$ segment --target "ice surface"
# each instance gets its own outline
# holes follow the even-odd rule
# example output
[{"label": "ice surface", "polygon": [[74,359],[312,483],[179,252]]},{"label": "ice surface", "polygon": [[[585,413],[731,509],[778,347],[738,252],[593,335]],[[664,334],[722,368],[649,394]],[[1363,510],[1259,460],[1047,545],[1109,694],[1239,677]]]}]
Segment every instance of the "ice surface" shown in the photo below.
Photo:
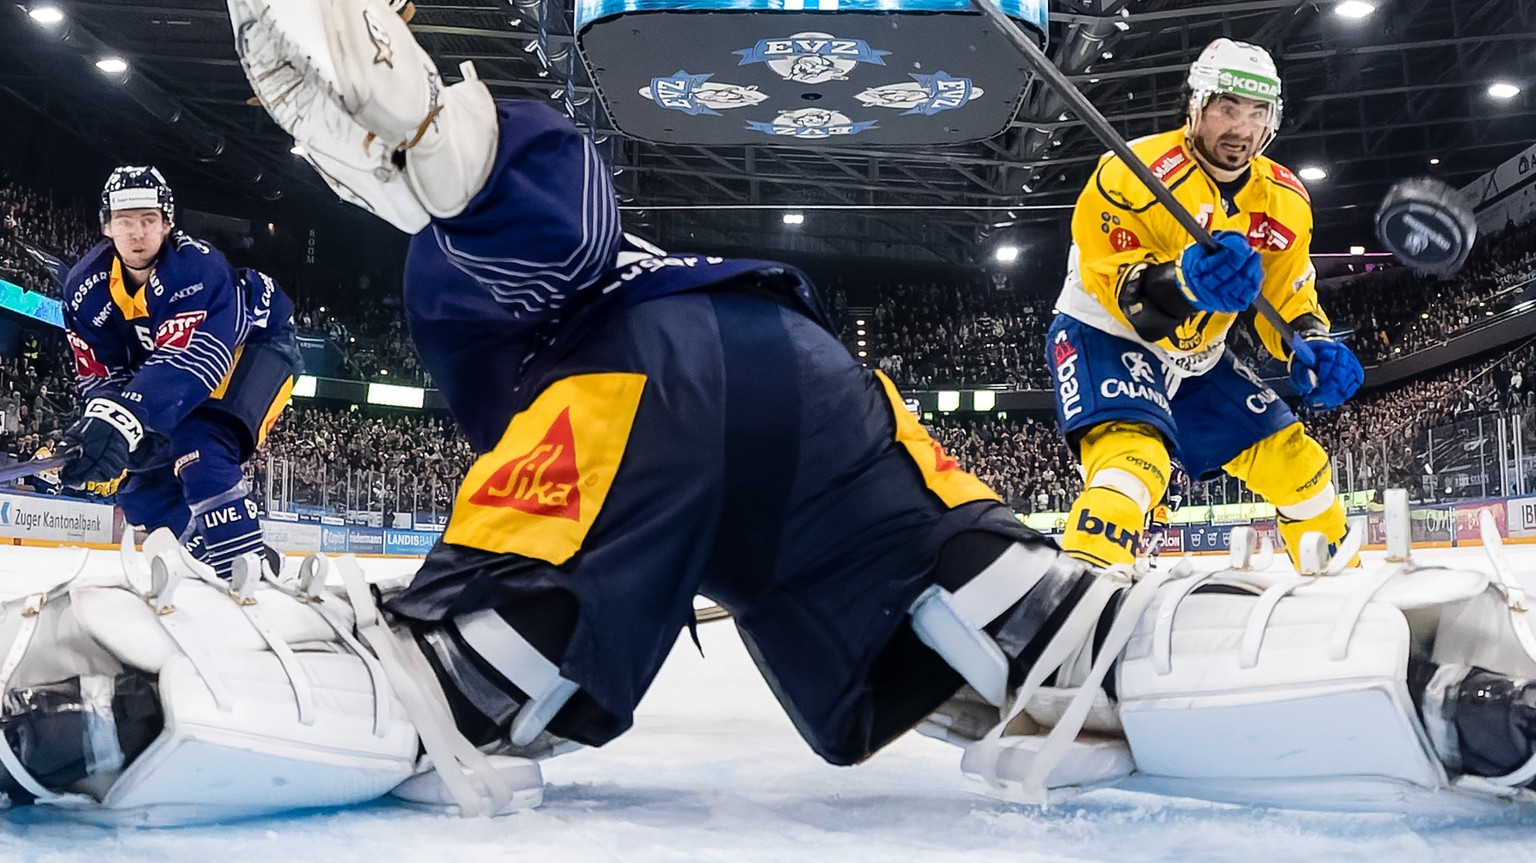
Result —
[{"label": "ice surface", "polygon": [[[961,785],[958,750],[911,734],[858,768],[834,768],[821,763],[799,740],[757,674],[729,622],[700,626],[703,658],[685,635],[638,712],[634,731],[602,750],[579,751],[543,763],[549,788],[543,808],[493,820],[466,820],[389,803],[223,825],[173,829],[106,828],[73,823],[46,809],[18,810],[0,830],[0,861],[205,863],[275,861],[470,863],[474,861],[712,861],[718,863],[809,861],[889,861],[903,863],[969,863],[981,860],[1036,861],[1410,861],[1474,860],[1503,863],[1536,859],[1536,811],[1493,805],[1480,814],[1432,816],[1256,810],[1120,790],[1092,791],[1043,813],[969,794]],[[0,549],[0,582],[18,591],[31,588],[69,552]],[[1516,546],[1510,554],[1521,573],[1536,574],[1536,546]],[[1430,561],[1482,554],[1471,551],[1425,551]]]}]

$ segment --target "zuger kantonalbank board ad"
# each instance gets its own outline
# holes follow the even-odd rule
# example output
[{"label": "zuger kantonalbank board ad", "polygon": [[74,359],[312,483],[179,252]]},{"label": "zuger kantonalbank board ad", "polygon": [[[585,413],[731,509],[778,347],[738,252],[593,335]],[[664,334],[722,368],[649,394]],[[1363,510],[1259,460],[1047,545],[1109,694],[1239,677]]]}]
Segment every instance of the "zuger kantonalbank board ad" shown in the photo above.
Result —
[{"label": "zuger kantonalbank board ad", "polygon": [[111,543],[113,539],[113,507],[107,504],[53,497],[0,494],[0,537],[64,541]]}]

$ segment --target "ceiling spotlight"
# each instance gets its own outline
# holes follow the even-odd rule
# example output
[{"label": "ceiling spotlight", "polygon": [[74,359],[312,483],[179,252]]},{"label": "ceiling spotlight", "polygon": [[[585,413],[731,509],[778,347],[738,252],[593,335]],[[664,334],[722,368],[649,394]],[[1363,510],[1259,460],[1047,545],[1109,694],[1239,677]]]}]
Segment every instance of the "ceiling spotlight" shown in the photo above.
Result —
[{"label": "ceiling spotlight", "polygon": [[1520,87],[1512,83],[1503,81],[1493,83],[1489,86],[1487,91],[1489,95],[1495,98],[1503,100],[1510,99],[1519,94],[1521,91]]},{"label": "ceiling spotlight", "polygon": [[1126,22],[1122,20],[1113,21],[1113,26],[1118,30],[1123,32],[1130,30],[1130,25]]},{"label": "ceiling spotlight", "polygon": [[1302,168],[1298,171],[1298,175],[1303,179],[1309,181],[1317,181],[1326,179],[1328,172],[1323,168],[1316,166],[1307,166]]},{"label": "ceiling spotlight", "polygon": [[1349,253],[1353,256],[1360,256],[1365,254],[1365,247],[1361,245],[1351,245],[1349,248]]},{"label": "ceiling spotlight", "polygon": [[784,213],[782,219],[784,225],[800,225],[804,223],[805,219],[804,214],[800,213]]},{"label": "ceiling spotlight", "polygon": [[32,6],[27,13],[33,20],[41,24],[50,25],[62,22],[66,16],[60,8],[51,4],[40,4]]},{"label": "ceiling spotlight", "polygon": [[1005,244],[997,247],[994,254],[996,260],[1001,263],[1014,263],[1018,258],[1021,251],[1018,246],[1010,244]]},{"label": "ceiling spotlight", "polygon": [[1367,17],[1375,11],[1375,4],[1361,0],[1345,0],[1335,6],[1334,12],[1341,17],[1358,20]]},{"label": "ceiling spotlight", "polygon": [[1433,166],[1438,165],[1442,162],[1438,157],[1429,159],[1429,164]]},{"label": "ceiling spotlight", "polygon": [[126,72],[128,68],[127,62],[120,57],[114,56],[108,56],[100,59],[95,62],[95,66],[104,73],[109,74],[120,74]]},{"label": "ceiling spotlight", "polygon": [[306,154],[306,150],[301,144],[295,143],[290,149],[290,153],[297,156],[303,156]]}]

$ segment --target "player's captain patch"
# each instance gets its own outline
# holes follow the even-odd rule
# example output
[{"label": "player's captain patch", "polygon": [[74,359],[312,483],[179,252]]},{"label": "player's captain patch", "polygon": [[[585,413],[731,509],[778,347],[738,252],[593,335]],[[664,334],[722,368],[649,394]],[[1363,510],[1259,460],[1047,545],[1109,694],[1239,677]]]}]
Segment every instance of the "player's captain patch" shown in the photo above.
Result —
[{"label": "player's captain patch", "polygon": [[984,500],[1001,501],[1000,497],[977,478],[960,468],[956,460],[949,456],[921,425],[913,414],[906,409],[902,398],[892,381],[882,373],[876,373],[892,406],[896,428],[896,439],[906,450],[918,467],[928,488],[951,508],[973,501]]},{"label": "player's captain patch", "polygon": [[494,449],[477,460],[464,479],[443,541],[498,553],[511,553],[562,565],[578,551],[604,503],[620,466],[645,384],[645,376],[633,373],[602,373],[570,376],[551,385],[525,410],[514,417]]}]

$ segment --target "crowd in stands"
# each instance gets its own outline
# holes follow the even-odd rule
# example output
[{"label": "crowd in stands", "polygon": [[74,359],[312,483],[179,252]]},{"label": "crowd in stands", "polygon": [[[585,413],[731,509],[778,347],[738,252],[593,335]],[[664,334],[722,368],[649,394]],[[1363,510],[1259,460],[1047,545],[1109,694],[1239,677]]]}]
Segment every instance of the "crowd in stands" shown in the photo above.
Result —
[{"label": "crowd in stands", "polygon": [[[271,506],[312,505],[334,511],[446,511],[474,456],[444,415],[348,410],[302,404],[287,412],[251,466],[250,483]],[[1304,418],[1339,464],[1341,486],[1378,487],[1385,482],[1443,496],[1470,493],[1444,477],[1456,460],[1430,444],[1451,439],[1450,424],[1498,413],[1523,416],[1529,451],[1536,452],[1536,349],[1528,343],[1510,354],[1357,397],[1340,410]],[[980,280],[887,285],[869,315],[869,360],[906,389],[998,384],[1017,389],[1044,389],[1050,381],[1042,350],[1054,296],[1014,291]],[[1463,272],[1452,279],[1427,279],[1400,269],[1379,270],[1326,289],[1324,300],[1337,326],[1357,329],[1356,346],[1368,364],[1423,348],[1525,296],[1536,267],[1536,222],[1485,238]],[[944,448],[1023,512],[1062,511],[1082,489],[1078,469],[1050,418],[1015,415],[937,415],[929,424]],[[295,318],[301,331],[334,343],[344,356],[343,373],[367,380],[431,386],[405,333],[398,288],[393,276],[361,275],[344,309],[301,300]],[[28,458],[51,447],[78,412],[65,345],[57,333],[30,333],[16,357],[0,359],[0,450],[14,458]],[[27,190],[0,172],[0,277],[56,296],[44,265],[22,243],[71,261],[97,240],[94,214]],[[1182,478],[1171,491],[1194,505],[1247,499],[1234,482],[1198,483]],[[839,318],[848,301],[840,290],[827,298]]]},{"label": "crowd in stands", "polygon": [[1044,362],[1044,336],[1052,317],[1052,300],[996,289],[979,279],[970,282],[895,284],[882,291],[869,334],[871,359],[899,386],[907,389],[1001,384],[1013,389],[1040,389],[1049,386],[1049,375]]},{"label": "crowd in stands", "polygon": [[98,217],[82,208],[56,200],[53,196],[22,186],[0,167],[0,277],[33,291],[57,298],[61,292],[47,266],[29,248],[61,261],[66,269],[101,239]]},{"label": "crowd in stands", "polygon": [[1536,222],[1529,222],[1480,239],[1468,261],[1455,276],[1439,277],[1418,274],[1404,268],[1385,269],[1350,279],[1335,287],[1320,288],[1320,296],[1336,327],[1355,329],[1353,347],[1365,365],[1373,365],[1444,342],[1448,337],[1502,311],[1514,303],[1530,298],[1526,289],[1536,275]]},{"label": "crowd in stands", "polygon": [[459,483],[473,461],[473,452],[445,416],[393,412],[387,415],[295,405],[279,420],[252,464],[252,487],[270,505],[292,503],[321,507],[338,514],[350,511],[389,512],[447,512]]}]

